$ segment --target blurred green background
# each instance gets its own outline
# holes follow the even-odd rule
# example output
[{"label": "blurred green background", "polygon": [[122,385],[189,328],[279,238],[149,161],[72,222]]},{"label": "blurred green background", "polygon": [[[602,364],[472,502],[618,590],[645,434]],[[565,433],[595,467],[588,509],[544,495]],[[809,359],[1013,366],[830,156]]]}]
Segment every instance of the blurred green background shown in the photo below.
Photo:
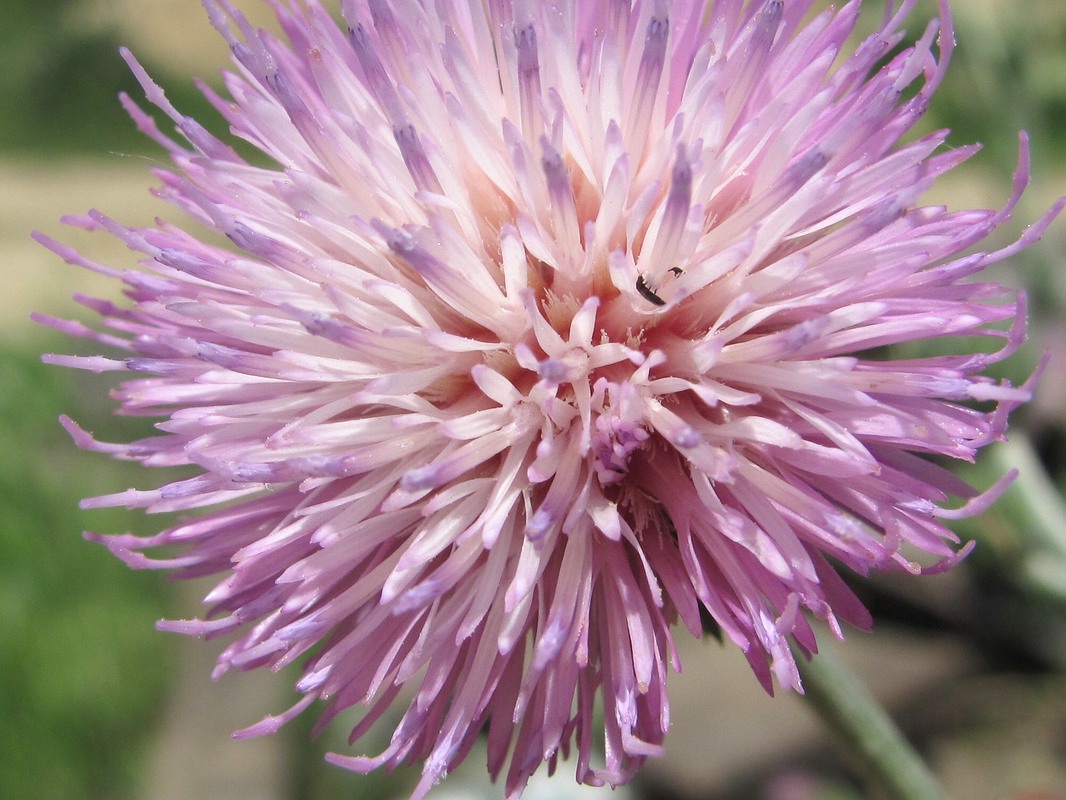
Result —
[{"label": "blurred green background", "polygon": [[[69,300],[73,289],[112,296],[115,288],[64,265],[28,239],[30,229],[43,229],[105,263],[130,264],[120,246],[58,225],[58,216],[98,206],[125,221],[146,221],[161,210],[146,203],[150,167],[164,156],[137,134],[116,100],[119,91],[140,95],[116,49],[128,43],[179,108],[219,131],[218,118],[191,84],[192,75],[213,82],[227,55],[195,0],[5,0],[0,15],[0,258],[8,284],[0,299],[0,448],[0,766],[0,798],[85,798],[89,800],[360,797],[401,796],[410,777],[361,779],[320,765],[321,744],[308,745],[306,721],[266,745],[229,743],[224,733],[285,707],[284,677],[214,689],[206,685],[213,647],[157,633],[152,624],[161,617],[195,613],[190,592],[179,593],[157,573],[134,573],[79,535],[83,531],[155,531],[162,522],[122,511],[79,512],[77,499],[150,482],[154,477],[76,450],[55,420],[67,412],[104,441],[136,437],[135,421],[111,417],[106,378],[41,365],[40,352],[77,352],[80,346],[28,322],[30,310],[90,319]],[[887,692],[898,715],[960,798],[1066,798],[1066,642],[1064,638],[1066,555],[1060,494],[1066,459],[1066,287],[1062,266],[1066,225],[1057,224],[1043,243],[1000,271],[1002,279],[1031,288],[1034,344],[1006,367],[1018,381],[1046,350],[1052,358],[1038,400],[1017,416],[1018,443],[987,460],[972,480],[987,486],[993,470],[1021,463],[1030,469],[998,508],[965,530],[982,544],[956,577],[920,585],[883,580],[862,589],[890,640],[918,656],[913,672],[927,679]],[[986,150],[935,189],[936,198],[957,207],[999,205],[1008,197],[1020,127],[1033,134],[1034,185],[1015,218],[1032,221],[1066,188],[1066,3],[969,0],[955,4],[958,45],[955,61],[924,126],[953,128],[952,143],[985,142]],[[738,755],[708,777],[705,753],[687,757],[679,732],[668,741],[681,760],[651,766],[632,795],[659,798],[851,798],[863,796],[848,766],[823,739],[796,741],[815,729],[793,699],[768,701],[745,693],[749,681],[740,670],[737,708],[721,710]],[[769,734],[780,714],[797,718],[786,740]],[[721,704],[721,688],[707,677],[709,698],[695,696],[694,705]],[[934,4],[923,1],[910,30],[916,34]],[[718,663],[726,654],[712,647],[708,660]],[[874,658],[871,681],[886,668]],[[495,796],[481,785],[468,796]]]}]

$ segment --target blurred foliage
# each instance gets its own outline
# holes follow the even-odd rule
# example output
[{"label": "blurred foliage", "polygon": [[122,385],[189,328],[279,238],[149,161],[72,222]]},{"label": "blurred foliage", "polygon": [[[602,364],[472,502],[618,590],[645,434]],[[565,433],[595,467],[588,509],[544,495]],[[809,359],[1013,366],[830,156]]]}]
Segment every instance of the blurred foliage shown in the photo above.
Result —
[{"label": "blurred foliage", "polygon": [[943,92],[939,92],[929,112],[933,119],[961,133],[965,140],[982,142],[987,152],[1008,170],[1017,157],[1015,131],[1028,130],[1034,142],[1034,164],[1061,163],[1066,156],[1066,137],[1062,133],[1066,124],[1066,15],[1061,0],[1030,0],[1022,12],[1011,2],[954,3],[957,46]]},{"label": "blurred foliage", "polygon": [[[103,548],[84,541],[76,534],[89,523],[114,533],[130,522],[125,511],[81,513],[76,505],[79,497],[115,490],[123,478],[114,467],[98,470],[104,456],[77,453],[55,419],[64,411],[71,411],[72,397],[94,397],[105,392],[85,392],[85,376],[40,363],[36,347],[14,351],[6,347],[0,353],[3,375],[0,387],[0,524],[0,642],[0,782],[5,800],[52,798],[134,798],[140,762],[165,698],[174,641],[155,632],[154,620],[166,615],[166,596],[156,575],[129,571]],[[79,402],[78,417],[102,436],[119,433],[102,408]]]},{"label": "blurred foliage", "polygon": [[[0,149],[27,155],[95,154],[144,148],[146,140],[139,134],[116,99],[122,90],[139,100],[144,94],[117,51],[123,43],[118,30],[88,30],[74,21],[73,11],[80,0],[4,0],[0,28],[0,110]],[[168,95],[183,112],[210,122],[218,117],[187,76],[174,77],[154,64],[150,54],[139,54],[150,74],[166,86]],[[190,4],[193,12],[202,13],[196,4]]]},{"label": "blurred foliage", "polygon": [[[1021,8],[1006,0],[982,0],[978,2],[953,4],[957,45],[945,80],[935,97],[924,124],[934,128],[950,128],[952,145],[980,143],[983,151],[961,169],[982,172],[1001,184],[1004,201],[1010,190],[1005,177],[1013,171],[1018,158],[1017,132],[1025,130],[1030,134],[1033,182],[1048,185],[1058,181],[1055,194],[1065,193],[1066,132],[1066,5],[1059,0],[1032,0]],[[1061,223],[1052,229],[1052,242],[1021,253],[1010,262],[1025,277],[1016,282],[1027,288],[1037,335],[1043,323],[1056,321],[1066,300],[1066,284],[1060,276],[1063,237]],[[1045,210],[1032,192],[1023,197],[1015,219],[1031,221]],[[1021,231],[1017,223],[1008,230]]]}]

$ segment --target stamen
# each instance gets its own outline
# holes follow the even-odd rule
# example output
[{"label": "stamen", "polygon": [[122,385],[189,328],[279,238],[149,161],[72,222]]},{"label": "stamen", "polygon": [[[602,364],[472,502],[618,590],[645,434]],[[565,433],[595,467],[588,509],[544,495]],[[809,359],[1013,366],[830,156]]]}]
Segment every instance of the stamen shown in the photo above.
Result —
[{"label": "stamen", "polygon": [[517,57],[518,82],[520,96],[521,128],[527,142],[533,142],[543,126],[540,108],[541,92],[536,30],[533,21],[520,27],[516,26],[514,34]]},{"label": "stamen", "polygon": [[556,238],[564,248],[581,248],[580,228],[575,199],[569,176],[561,155],[545,137],[541,137],[542,154],[541,165],[545,174],[551,205],[551,214]]},{"label": "stamen", "polygon": [[650,268],[656,275],[679,269],[674,262],[689,213],[692,194],[692,164],[686,154],[684,144],[678,144],[677,157],[671,174],[671,187],[656,238]]},{"label": "stamen", "polygon": [[670,27],[669,17],[665,7],[660,5],[650,19],[646,30],[645,43],[638,71],[633,101],[629,111],[626,141],[629,151],[639,156],[643,151],[647,141],[649,127],[651,122],[664,66]]},{"label": "stamen", "polygon": [[412,124],[407,123],[394,126],[393,133],[406,167],[418,190],[438,194],[442,193],[442,187],[427,157],[417,132]]}]

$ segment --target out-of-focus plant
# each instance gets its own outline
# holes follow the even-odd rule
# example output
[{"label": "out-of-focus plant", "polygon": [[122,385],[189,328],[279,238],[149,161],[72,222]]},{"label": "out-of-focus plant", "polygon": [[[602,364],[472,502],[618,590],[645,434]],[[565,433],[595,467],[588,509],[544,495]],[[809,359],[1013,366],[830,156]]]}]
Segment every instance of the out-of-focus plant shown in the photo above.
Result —
[{"label": "out-of-focus plant", "polygon": [[[55,424],[60,409],[85,383],[41,364],[34,353],[0,349],[0,449],[5,455],[0,462],[0,743],[0,784],[5,800],[48,798],[137,798],[140,762],[151,741],[149,733],[164,703],[174,642],[154,634],[152,622],[167,612],[167,593],[142,576],[118,569],[73,533],[80,529],[77,496],[112,481],[116,471],[88,467],[84,458],[70,454],[65,435]],[[102,431],[113,425],[90,406],[87,410]],[[129,523],[111,515],[100,523],[117,526]]]}]

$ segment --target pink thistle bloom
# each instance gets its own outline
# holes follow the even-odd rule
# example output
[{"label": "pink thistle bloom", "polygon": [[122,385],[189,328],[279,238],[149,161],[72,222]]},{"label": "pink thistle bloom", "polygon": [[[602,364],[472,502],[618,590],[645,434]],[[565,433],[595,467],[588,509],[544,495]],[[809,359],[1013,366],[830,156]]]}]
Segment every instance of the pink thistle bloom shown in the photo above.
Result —
[{"label": "pink thistle bloom", "polygon": [[[972,460],[980,447],[1003,437],[1008,413],[1031,393],[982,374],[1023,342],[1026,313],[1015,293],[973,277],[1041,237],[1061,202],[1011,245],[986,253],[973,248],[1008,219],[1028,180],[1025,137],[1013,195],[1001,211],[955,211],[917,204],[925,189],[977,150],[945,148],[946,130],[904,141],[942,79],[952,44],[949,9],[897,55],[913,0],[887,10],[881,28],[850,54],[842,51],[858,20],[859,2],[806,19],[812,1],[593,0],[456,2],[343,0],[344,28],[313,0],[277,5],[283,37],[255,30],[224,0],[204,1],[236,59],[225,100],[204,89],[233,131],[272,159],[253,164],[176,109],[127,53],[149,100],[177,125],[174,140],[128,98],[122,98],[139,127],[170,152],[173,170],[157,170],[161,196],[223,243],[165,222],[135,230],[94,211],[72,223],[117,235],[142,257],[140,270],[115,270],[44,239],[64,259],[126,283],[128,307],[86,298],[109,332],[49,318],[42,322],[123,350],[121,358],[48,356],[54,364],[133,373],[116,394],[125,413],[161,417],[156,435],[128,444],[106,444],[64,419],[78,445],[155,467],[196,466],[194,478],[87,500],[86,508],[120,505],[152,512],[205,510],[152,537],[90,535],[133,567],[171,569],[181,578],[221,573],[204,620],[163,622],[161,628],[206,636],[235,634],[216,670],[280,667],[305,656],[298,705],[239,734],[268,734],[320,698],[324,720],[363,704],[353,743],[396,704],[407,706],[384,753],[328,758],[358,772],[422,761],[418,798],[461,761],[486,729],[489,771],[516,797],[538,766],[575,750],[578,781],[619,785],[660,748],[669,725],[668,672],[679,669],[673,623],[700,637],[703,610],[745,654],[762,685],[801,689],[790,639],[807,655],[817,650],[811,619],[867,627],[871,620],[830,562],[858,571],[944,569],[967,552],[942,520],[981,511],[999,491],[977,492],[927,456]],[[903,360],[884,355],[886,346],[936,339],[956,353]],[[965,351],[962,336],[1002,340],[986,354]]]}]

